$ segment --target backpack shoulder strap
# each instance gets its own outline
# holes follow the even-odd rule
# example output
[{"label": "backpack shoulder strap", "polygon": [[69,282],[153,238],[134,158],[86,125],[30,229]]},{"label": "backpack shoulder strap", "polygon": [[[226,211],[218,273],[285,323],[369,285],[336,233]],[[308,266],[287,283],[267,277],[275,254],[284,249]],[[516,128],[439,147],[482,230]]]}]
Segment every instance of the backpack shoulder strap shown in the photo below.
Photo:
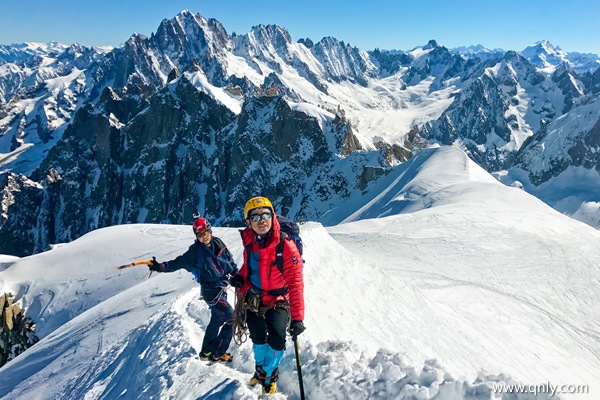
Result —
[{"label": "backpack shoulder strap", "polygon": [[283,256],[284,242],[287,238],[287,234],[283,232],[280,232],[280,240],[277,246],[276,247],[276,263],[279,270],[281,274],[283,274],[284,266]]}]

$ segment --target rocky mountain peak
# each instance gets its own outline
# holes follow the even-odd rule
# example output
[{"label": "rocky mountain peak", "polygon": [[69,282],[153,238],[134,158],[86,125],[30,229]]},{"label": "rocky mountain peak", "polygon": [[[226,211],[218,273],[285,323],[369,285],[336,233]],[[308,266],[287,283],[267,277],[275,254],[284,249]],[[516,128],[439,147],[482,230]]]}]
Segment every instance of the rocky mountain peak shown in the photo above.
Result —
[{"label": "rocky mountain peak", "polygon": [[304,45],[305,46],[310,49],[310,48],[314,47],[314,42],[309,38],[299,38],[297,42]]},{"label": "rocky mountain peak", "polygon": [[368,78],[376,76],[379,72],[378,68],[370,57],[368,53],[350,45],[333,37],[323,37],[311,50],[314,56],[321,62],[330,78],[336,81],[346,80],[346,79],[354,81],[362,85],[366,85]]},{"label": "rocky mountain peak", "polygon": [[432,40],[434,39],[430,40],[429,40],[427,44],[422,48],[426,49],[433,49],[439,47],[440,47],[436,40]]},{"label": "rocky mountain peak", "polygon": [[526,57],[537,54],[541,54],[543,53],[549,55],[559,55],[566,54],[557,46],[555,46],[547,40],[540,40],[542,41],[537,41],[534,45],[526,47],[521,53]]},{"label": "rocky mountain peak", "polygon": [[140,47],[141,44],[146,43],[148,39],[145,35],[137,33],[133,33],[129,38],[124,44],[123,48],[129,47],[134,48]]},{"label": "rocky mountain peak", "polygon": [[261,25],[253,26],[248,35],[250,41],[254,46],[261,47],[267,47],[271,45],[276,49],[281,50],[286,48],[292,41],[290,34],[286,29],[279,26],[270,24],[268,25]]},{"label": "rocky mountain peak", "polygon": [[543,81],[543,77],[537,72],[535,67],[523,56],[515,51],[509,51],[505,53],[497,71],[496,77],[502,80],[509,79],[515,82],[522,80],[526,80],[531,82],[531,84],[537,84]]}]

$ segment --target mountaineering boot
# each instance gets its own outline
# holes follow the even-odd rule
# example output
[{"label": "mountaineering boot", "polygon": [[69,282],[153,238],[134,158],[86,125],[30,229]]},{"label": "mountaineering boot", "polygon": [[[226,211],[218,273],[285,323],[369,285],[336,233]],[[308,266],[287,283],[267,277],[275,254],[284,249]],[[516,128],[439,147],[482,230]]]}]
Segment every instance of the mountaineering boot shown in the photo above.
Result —
[{"label": "mountaineering boot", "polygon": [[233,357],[230,353],[226,353],[221,356],[217,357],[218,356],[210,355],[208,360],[214,363],[216,362],[223,363],[229,363],[233,361]]},{"label": "mountaineering boot", "polygon": [[211,352],[200,352],[199,354],[200,360],[204,361],[208,361],[211,355]]},{"label": "mountaineering boot", "polygon": [[271,376],[266,376],[262,382],[262,393],[265,394],[272,394],[276,393],[277,389],[276,380],[277,382],[278,376],[278,369],[275,369],[272,374]]},{"label": "mountaineering boot", "polygon": [[255,372],[253,376],[248,383],[248,385],[252,387],[256,386],[260,381],[261,383],[261,379],[264,380],[265,374],[264,369],[263,371],[262,366],[258,365],[257,364]]},{"label": "mountaineering boot", "polygon": [[274,382],[269,383],[271,384],[267,384],[263,385],[262,392],[264,394],[273,394],[277,393],[276,387],[276,383]]}]

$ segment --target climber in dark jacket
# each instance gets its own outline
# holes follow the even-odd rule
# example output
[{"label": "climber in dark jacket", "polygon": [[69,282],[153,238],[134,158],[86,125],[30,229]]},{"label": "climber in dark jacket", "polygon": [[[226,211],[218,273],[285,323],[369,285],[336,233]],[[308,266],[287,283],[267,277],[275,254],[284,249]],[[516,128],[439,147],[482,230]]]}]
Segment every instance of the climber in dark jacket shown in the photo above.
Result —
[{"label": "climber in dark jacket", "polygon": [[229,285],[229,277],[235,275],[238,269],[231,254],[221,239],[213,236],[211,224],[204,218],[197,218],[192,226],[197,239],[186,252],[173,260],[160,263],[153,260],[153,264],[149,267],[151,271],[166,272],[172,272],[180,269],[184,269],[192,273],[201,286],[201,293],[203,298],[208,304],[211,311],[211,319],[206,328],[201,350],[199,355],[201,359],[213,362],[229,362],[233,359],[230,353],[226,353],[232,338],[233,328],[232,330],[233,310],[227,299],[226,289]]}]

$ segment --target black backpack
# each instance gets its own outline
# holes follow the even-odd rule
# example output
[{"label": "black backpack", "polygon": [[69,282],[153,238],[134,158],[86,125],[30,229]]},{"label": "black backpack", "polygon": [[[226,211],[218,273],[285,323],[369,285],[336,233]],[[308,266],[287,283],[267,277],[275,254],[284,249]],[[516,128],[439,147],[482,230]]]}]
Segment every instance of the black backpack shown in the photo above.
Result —
[{"label": "black backpack", "polygon": [[300,236],[300,229],[299,224],[291,220],[286,217],[281,216],[277,216],[278,221],[280,225],[280,241],[276,248],[276,262],[279,270],[283,275],[283,256],[284,240],[294,240],[297,248],[301,256],[303,253],[303,244],[302,240]]}]

